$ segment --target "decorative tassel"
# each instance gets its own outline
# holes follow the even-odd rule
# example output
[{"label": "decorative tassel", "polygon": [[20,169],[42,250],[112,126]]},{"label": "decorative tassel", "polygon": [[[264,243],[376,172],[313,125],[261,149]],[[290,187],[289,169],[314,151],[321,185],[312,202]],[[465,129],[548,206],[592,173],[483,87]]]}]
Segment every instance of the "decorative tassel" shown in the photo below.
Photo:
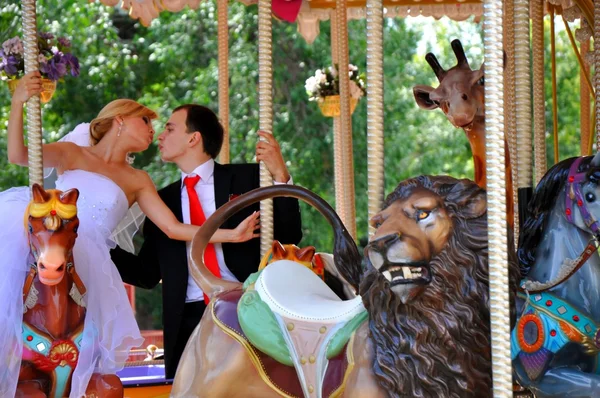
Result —
[{"label": "decorative tassel", "polygon": [[32,284],[27,297],[23,305],[23,313],[26,313],[27,311],[35,306],[38,300],[38,295],[39,293],[33,284]]},{"label": "decorative tassel", "polygon": [[80,306],[85,308],[86,306],[84,299],[85,293],[83,296],[80,292],[75,283],[73,283],[71,289],[69,293],[69,295],[73,300],[74,302]]}]

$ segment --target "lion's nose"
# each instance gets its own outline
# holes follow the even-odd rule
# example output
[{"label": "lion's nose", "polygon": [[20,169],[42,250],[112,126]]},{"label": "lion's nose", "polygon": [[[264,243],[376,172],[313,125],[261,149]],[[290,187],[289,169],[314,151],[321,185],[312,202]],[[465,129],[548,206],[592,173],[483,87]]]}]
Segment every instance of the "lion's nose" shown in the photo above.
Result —
[{"label": "lion's nose", "polygon": [[385,262],[387,255],[387,249],[396,242],[400,241],[401,237],[400,233],[393,233],[377,238],[373,240],[368,244],[366,248],[368,257],[372,265],[377,269],[381,268]]},{"label": "lion's nose", "polygon": [[389,234],[381,237],[379,237],[369,243],[368,247],[380,253],[385,253],[387,249],[391,245],[396,242],[400,240],[402,234],[398,233]]}]

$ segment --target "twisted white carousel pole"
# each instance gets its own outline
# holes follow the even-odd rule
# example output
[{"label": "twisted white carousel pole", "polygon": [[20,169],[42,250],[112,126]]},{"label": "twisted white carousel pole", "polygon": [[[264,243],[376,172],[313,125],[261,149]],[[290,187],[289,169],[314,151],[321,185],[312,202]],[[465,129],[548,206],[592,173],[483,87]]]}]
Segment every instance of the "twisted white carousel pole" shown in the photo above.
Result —
[{"label": "twisted white carousel pole", "polygon": [[[259,89],[259,129],[265,131],[272,133],[273,128],[272,77],[272,33],[271,0],[259,0],[258,5],[258,42]],[[272,199],[261,201],[260,206],[261,234],[261,257],[271,248],[273,240],[273,204]],[[272,185],[272,177],[263,162],[260,162],[260,187]]]},{"label": "twisted white carousel pole", "polygon": [[[518,168],[516,163],[517,155],[516,113],[514,96],[515,90],[515,59],[514,55],[515,51],[514,12],[514,1],[504,1],[504,26],[508,28],[504,32],[504,49],[506,53],[506,62],[504,70],[504,98],[505,130],[507,139],[509,155],[512,162],[512,169],[513,198],[514,208],[518,210],[518,191],[517,187],[518,175]],[[518,242],[519,230],[519,214],[516,210],[514,213],[514,240]]]},{"label": "twisted white carousel pole", "polygon": [[535,169],[535,176],[536,186],[546,172],[546,147],[545,136],[546,132],[545,115],[544,64],[544,0],[531,0],[532,22],[532,50],[535,55],[533,58],[533,108],[534,130],[534,147]]},{"label": "twisted white carousel pole", "polygon": [[222,148],[219,157],[219,162],[224,164],[230,162],[230,149],[229,126],[229,83],[228,60],[229,39],[228,32],[228,0],[218,0],[217,6],[218,10],[218,77],[219,99],[219,114],[224,130],[224,136]]},{"label": "twisted white carousel pole", "polygon": [[[43,184],[42,140],[42,129],[41,118],[40,97],[36,95],[30,98],[27,103],[27,124],[28,146],[29,172],[29,182],[30,186],[36,183]],[[22,0],[23,35],[25,58],[25,74],[39,69],[38,56],[37,31],[36,16],[36,0]]]},{"label": "twisted white carousel pole", "polygon": [[[343,150],[340,116],[333,117],[333,143],[334,165],[334,184],[336,211],[345,226],[348,218],[346,211],[344,199],[343,160],[344,155]],[[331,36],[331,43],[332,63],[338,67],[338,74],[340,69],[339,57],[338,34],[338,27],[335,9],[331,14],[330,26]]]},{"label": "twisted white carousel pole", "polygon": [[342,150],[343,154],[342,159],[343,165],[342,171],[345,213],[346,219],[342,219],[346,228],[352,237],[356,239],[355,195],[354,182],[353,150],[352,137],[352,120],[350,100],[349,81],[348,67],[349,63],[348,42],[347,15],[347,4],[346,0],[336,0],[336,14],[338,38],[339,77],[340,99],[340,113]]},{"label": "twisted white carousel pole", "polygon": [[486,70],[485,101],[487,176],[489,267],[489,274],[492,350],[492,364],[494,397],[512,397],[512,373],[510,357],[510,325],[509,286],[507,252],[506,214],[507,210],[506,203],[503,96],[503,49],[502,2],[494,0],[484,0],[484,35]]},{"label": "twisted white carousel pole", "polygon": [[[368,193],[368,216],[370,220],[381,209],[384,196],[384,128],[383,108],[384,104],[383,77],[383,0],[367,0],[366,9],[367,19],[367,127]],[[369,237],[373,234],[375,229],[369,225]]]},{"label": "twisted white carousel pole", "polygon": [[518,83],[515,87],[516,125],[517,137],[517,156],[518,178],[517,184],[518,188],[529,188],[532,184],[532,139],[530,65],[530,55],[529,0],[514,0],[514,6],[515,14],[514,19],[515,41],[515,79]]}]

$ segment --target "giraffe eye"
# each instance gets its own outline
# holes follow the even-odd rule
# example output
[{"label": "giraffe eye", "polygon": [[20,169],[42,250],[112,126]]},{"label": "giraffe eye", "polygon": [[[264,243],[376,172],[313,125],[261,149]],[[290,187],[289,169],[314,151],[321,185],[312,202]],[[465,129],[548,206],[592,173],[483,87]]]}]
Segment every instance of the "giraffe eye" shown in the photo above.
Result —
[{"label": "giraffe eye", "polygon": [[483,75],[477,82],[477,84],[481,85],[482,87],[485,83],[485,79]]}]

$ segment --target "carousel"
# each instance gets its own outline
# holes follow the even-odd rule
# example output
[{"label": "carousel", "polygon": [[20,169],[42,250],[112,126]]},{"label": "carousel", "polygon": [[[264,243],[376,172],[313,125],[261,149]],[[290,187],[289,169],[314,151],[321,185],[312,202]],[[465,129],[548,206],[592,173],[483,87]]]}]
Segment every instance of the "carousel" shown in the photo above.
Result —
[{"label": "carousel", "polygon": [[[166,380],[159,349],[147,335],[145,349],[132,352],[124,368],[115,375],[93,374],[86,392],[88,397],[282,397],[483,397],[529,397],[600,396],[600,310],[594,305],[600,295],[599,233],[600,157],[593,155],[594,130],[600,131],[597,103],[600,80],[592,78],[592,69],[600,68],[600,56],[590,51],[590,38],[600,30],[600,3],[589,0],[496,1],[311,0],[258,0],[259,40],[259,130],[273,131],[271,23],[273,16],[297,24],[302,37],[310,43],[318,36],[320,22],[331,19],[332,59],[335,64],[348,65],[348,18],[367,18],[367,102],[369,243],[362,255],[357,248],[351,121],[354,105],[348,73],[340,73],[339,96],[319,105],[333,117],[336,208],[302,187],[274,186],[267,168],[261,163],[261,187],[219,208],[203,225],[193,240],[189,273],[212,301],[187,344],[174,380]],[[402,182],[384,199],[383,112],[383,26],[385,19],[418,15],[464,19],[473,15],[484,19],[485,67],[472,69],[459,40],[451,41],[457,64],[447,69],[431,52],[426,58],[440,85],[413,87],[416,104],[424,110],[442,110],[452,125],[465,131],[473,155],[475,181],[444,176],[418,176]],[[77,366],[86,310],[85,289],[72,258],[78,192],[43,189],[40,97],[32,97],[27,104],[29,179],[33,198],[24,217],[29,229],[32,256],[37,259],[46,249],[33,236],[45,235],[63,249],[67,266],[62,306],[52,326],[54,340],[38,333],[43,304],[31,300],[32,294],[45,294],[44,271],[33,264],[23,284],[23,353],[16,391],[33,396],[69,397],[71,375]],[[581,68],[581,157],[558,160],[556,81],[556,55],[551,53],[552,65],[555,166],[547,167],[544,85],[544,17],[550,14],[553,49],[555,16],[560,14]],[[261,210],[261,263],[244,283],[227,282],[216,277],[204,265],[203,254],[211,236],[232,214],[259,201]],[[335,240],[331,254],[274,242],[272,197],[294,197],[317,209],[333,228]],[[220,162],[229,162],[228,135],[229,104],[227,0],[218,0],[219,111],[226,133]],[[163,11],[175,12],[199,5],[199,0],[124,1],[100,0],[110,7],[119,5],[146,26]],[[35,0],[22,1],[26,72],[38,70]],[[343,286],[342,292],[333,292],[324,279],[325,271]],[[33,381],[41,374],[50,381],[43,391]],[[581,25],[574,36],[569,25],[578,19]],[[16,358],[0,358],[13,364]]]}]

